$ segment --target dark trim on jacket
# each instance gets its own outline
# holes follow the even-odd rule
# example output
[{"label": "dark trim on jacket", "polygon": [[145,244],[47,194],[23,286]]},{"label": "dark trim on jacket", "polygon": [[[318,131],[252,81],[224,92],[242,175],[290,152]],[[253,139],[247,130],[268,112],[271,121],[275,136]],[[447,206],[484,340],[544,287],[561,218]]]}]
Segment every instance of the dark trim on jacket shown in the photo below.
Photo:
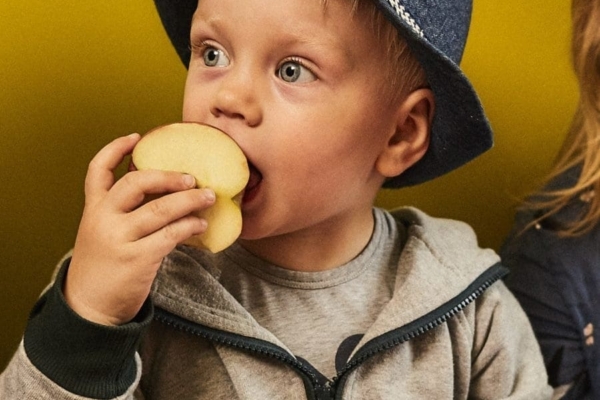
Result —
[{"label": "dark trim on jacket", "polygon": [[137,369],[135,359],[135,355],[143,333],[150,325],[153,315],[153,308],[150,300],[146,301],[138,315],[131,323],[116,327],[111,327],[93,323],[82,318],[69,308],[64,298],[62,290],[64,281],[70,262],[70,257],[63,264],[52,287],[39,299],[32,310],[24,336],[24,345],[26,353],[33,365],[49,378],[65,389],[80,396],[101,399],[111,399],[123,394],[135,381]]}]

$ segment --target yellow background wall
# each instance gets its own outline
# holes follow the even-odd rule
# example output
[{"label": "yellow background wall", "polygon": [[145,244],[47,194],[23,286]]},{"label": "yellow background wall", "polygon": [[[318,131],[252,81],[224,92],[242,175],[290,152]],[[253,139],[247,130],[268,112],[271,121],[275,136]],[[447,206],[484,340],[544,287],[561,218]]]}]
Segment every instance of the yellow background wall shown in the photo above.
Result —
[{"label": "yellow background wall", "polygon": [[[0,2],[0,254],[0,370],[8,361],[20,339],[30,308],[48,280],[56,262],[72,246],[83,204],[83,182],[88,162],[99,149],[114,137],[134,132],[144,132],[159,124],[176,121],[180,118],[182,89],[186,72],[171,48],[150,0],[104,1],[63,0],[60,4],[41,0]],[[515,197],[531,188],[548,168],[569,123],[576,99],[575,86],[569,63],[569,8],[567,0],[476,0],[473,22],[463,66],[478,90],[496,133],[496,145],[493,150],[467,166],[433,182],[405,190],[382,192],[377,204],[386,207],[415,205],[434,215],[465,220],[475,227],[483,245],[497,248],[510,228]]]}]

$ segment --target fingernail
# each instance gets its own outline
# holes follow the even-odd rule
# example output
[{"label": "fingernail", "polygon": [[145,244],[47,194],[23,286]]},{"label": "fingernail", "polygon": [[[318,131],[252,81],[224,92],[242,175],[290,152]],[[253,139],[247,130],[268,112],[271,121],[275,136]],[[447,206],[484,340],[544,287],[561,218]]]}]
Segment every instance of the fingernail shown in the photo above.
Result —
[{"label": "fingernail", "polygon": [[188,174],[184,174],[183,176],[184,184],[188,187],[194,187],[196,186],[196,182],[194,177]]},{"label": "fingernail", "polygon": [[211,201],[211,202],[215,200],[215,194],[213,190],[211,189],[203,189],[203,193],[205,197],[206,200]]}]

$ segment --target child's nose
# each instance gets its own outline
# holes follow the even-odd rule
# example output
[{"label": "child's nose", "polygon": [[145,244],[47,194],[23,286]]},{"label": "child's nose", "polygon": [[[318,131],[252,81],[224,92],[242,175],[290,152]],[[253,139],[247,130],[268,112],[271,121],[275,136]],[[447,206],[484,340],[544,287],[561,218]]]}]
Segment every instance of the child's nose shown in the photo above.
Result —
[{"label": "child's nose", "polygon": [[243,120],[248,126],[257,126],[262,120],[262,110],[260,106],[259,95],[260,90],[256,87],[257,81],[252,78],[252,74],[247,71],[231,71],[221,78],[221,83],[211,105],[211,113],[216,117],[224,117]]}]

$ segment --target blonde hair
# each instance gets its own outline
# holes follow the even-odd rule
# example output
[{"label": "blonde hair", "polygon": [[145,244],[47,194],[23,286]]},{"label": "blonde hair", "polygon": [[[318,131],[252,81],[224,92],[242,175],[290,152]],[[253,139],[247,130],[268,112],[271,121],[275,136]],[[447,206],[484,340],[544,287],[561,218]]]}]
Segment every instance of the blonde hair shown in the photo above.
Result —
[{"label": "blonde hair", "polygon": [[[384,91],[388,94],[391,99],[397,99],[419,88],[428,87],[426,75],[420,63],[412,53],[406,41],[392,24],[377,7],[374,0],[337,0],[340,1],[346,1],[351,5],[352,13],[355,14],[360,13],[366,16],[367,21],[371,23],[372,28],[376,34],[377,39],[387,44],[387,53],[390,64],[385,80],[387,83]],[[331,0],[321,0],[324,6]]]},{"label": "blonde hair", "polygon": [[566,138],[563,143],[553,167],[545,181],[548,183],[571,168],[579,167],[581,171],[576,183],[572,187],[556,190],[540,190],[541,199],[524,203],[524,207],[541,212],[541,216],[531,223],[528,228],[555,214],[566,206],[575,198],[581,196],[584,191],[590,194],[585,199],[588,203],[585,211],[576,219],[559,228],[557,233],[562,236],[577,236],[590,231],[600,220],[600,0],[572,0],[572,34],[571,43],[573,67],[578,81],[579,97],[578,106]]},{"label": "blonde hair", "polygon": [[425,73],[420,63],[412,53],[406,41],[392,24],[375,5],[374,1],[370,0],[351,0],[356,8],[363,4],[375,31],[378,39],[387,44],[388,60],[392,63],[387,79],[395,97],[402,96],[414,90],[428,85]]}]

